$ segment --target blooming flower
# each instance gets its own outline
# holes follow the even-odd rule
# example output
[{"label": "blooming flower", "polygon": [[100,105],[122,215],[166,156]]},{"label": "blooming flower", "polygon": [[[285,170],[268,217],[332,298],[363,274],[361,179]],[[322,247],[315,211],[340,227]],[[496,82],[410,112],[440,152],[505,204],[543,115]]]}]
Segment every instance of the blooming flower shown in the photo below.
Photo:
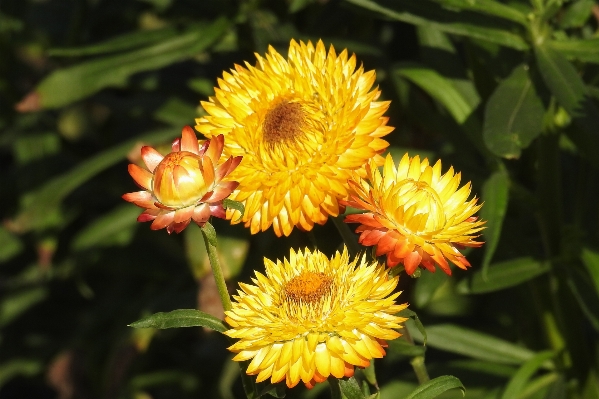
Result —
[{"label": "blooming flower", "polygon": [[[243,156],[243,162],[232,174],[231,178],[241,183],[230,198],[245,204],[245,211],[241,219],[253,234],[268,229],[271,225],[278,236],[289,235],[295,226],[306,231],[311,230],[315,223],[324,224],[330,215],[337,216],[340,212],[339,200],[348,196],[347,181],[352,170],[364,175],[366,162],[373,157],[380,163],[384,160],[379,155],[389,144],[380,138],[394,129],[386,125],[388,118],[383,116],[389,105],[388,101],[375,102],[381,93],[377,88],[372,89],[375,79],[374,71],[365,72],[361,66],[356,69],[356,57],[345,50],[337,55],[333,47],[327,52],[321,40],[315,45],[291,40],[287,60],[271,47],[265,57],[256,54],[258,62],[255,67],[246,62],[245,67],[237,65],[219,81],[214,96],[202,104],[208,115],[197,120],[196,129],[209,138],[222,133],[226,138],[225,155]],[[238,224],[240,215],[238,211],[227,209],[227,218]]]},{"label": "blooming flower", "polygon": [[354,366],[367,367],[371,359],[384,357],[386,340],[392,340],[402,335],[396,331],[406,319],[394,315],[408,305],[397,305],[394,301],[400,293],[392,293],[398,282],[397,277],[389,278],[385,267],[366,262],[366,256],[350,261],[346,248],[341,255],[338,251],[330,260],[322,252],[305,250],[296,252],[292,249],[288,260],[273,262],[265,258],[266,276],[256,271],[255,286],[241,283],[231,311],[226,312],[226,321],[232,328],[224,333],[239,340],[228,349],[238,354],[233,359],[239,361],[251,360],[246,374],[257,375],[258,382],[268,379],[275,383],[285,379],[288,387],[294,387],[301,379],[310,389],[316,382],[321,382],[331,375],[337,378],[353,376]]},{"label": "blooming flower", "polygon": [[477,206],[477,198],[468,201],[471,189],[470,181],[459,189],[461,174],[455,174],[452,166],[446,174],[441,175],[441,161],[437,161],[433,167],[426,158],[421,161],[418,156],[410,158],[406,153],[396,169],[392,156],[388,155],[381,175],[375,163],[371,162],[367,170],[367,180],[356,176],[350,183],[352,190],[350,194],[352,201],[347,201],[346,204],[368,212],[350,215],[345,218],[345,222],[362,224],[355,231],[360,234],[359,240],[362,245],[369,246],[376,245],[376,256],[387,255],[387,266],[392,267],[403,262],[406,272],[411,275],[420,264],[434,273],[436,262],[448,275],[452,274],[446,259],[465,270],[470,264],[457,248],[464,247],[479,247],[484,243],[475,241],[478,236],[474,234],[482,230],[484,222],[473,216],[483,204]]},{"label": "blooming flower", "polygon": [[192,220],[202,227],[211,216],[225,217],[222,201],[238,186],[237,182],[224,180],[240,163],[242,157],[230,157],[223,164],[218,164],[224,145],[224,138],[221,134],[205,142],[200,148],[196,135],[191,127],[187,126],[182,129],[182,137],[173,142],[172,151],[164,157],[152,147],[144,146],[141,150],[141,156],[148,170],[131,163],[128,168],[130,175],[143,190],[122,195],[124,199],[146,210],[137,218],[139,222],[152,221],[151,230],[166,228],[168,233],[181,232]]}]

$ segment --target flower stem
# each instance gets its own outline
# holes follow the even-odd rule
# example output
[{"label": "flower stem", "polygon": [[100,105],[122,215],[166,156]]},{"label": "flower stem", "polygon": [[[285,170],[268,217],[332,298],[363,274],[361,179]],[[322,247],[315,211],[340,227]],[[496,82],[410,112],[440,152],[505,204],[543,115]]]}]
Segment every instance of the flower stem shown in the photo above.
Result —
[{"label": "flower stem", "polygon": [[330,386],[331,392],[331,399],[342,399],[341,391],[339,381],[338,379],[334,377],[329,377],[328,380]]},{"label": "flower stem", "polygon": [[347,224],[343,220],[343,216],[336,217],[331,218],[336,227],[340,234],[344,242],[348,249],[351,257],[356,256],[360,252],[361,248],[358,242],[356,237]]},{"label": "flower stem", "polygon": [[206,223],[201,229],[206,249],[216,283],[221,302],[225,311],[231,310],[232,306],[230,298],[218,256],[216,248],[216,233],[213,227],[210,223]]},{"label": "flower stem", "polygon": [[424,356],[420,355],[414,357],[409,361],[415,373],[418,380],[419,384],[423,384],[429,381],[430,379],[428,372],[425,365],[425,360]]}]

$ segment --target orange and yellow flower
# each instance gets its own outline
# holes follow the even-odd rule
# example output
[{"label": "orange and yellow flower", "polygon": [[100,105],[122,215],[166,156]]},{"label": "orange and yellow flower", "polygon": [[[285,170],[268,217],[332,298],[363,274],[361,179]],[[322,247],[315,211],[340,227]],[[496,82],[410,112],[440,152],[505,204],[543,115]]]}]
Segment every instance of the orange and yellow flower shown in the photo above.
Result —
[{"label": "orange and yellow flower", "polygon": [[455,174],[452,166],[445,174],[441,175],[441,161],[437,161],[433,167],[426,158],[421,161],[418,156],[411,158],[406,154],[397,167],[389,154],[386,158],[382,174],[375,163],[369,164],[366,180],[356,175],[350,183],[352,190],[350,195],[352,200],[345,203],[350,206],[367,211],[366,213],[350,215],[345,218],[346,223],[361,223],[356,232],[361,233],[359,240],[362,245],[369,246],[376,245],[376,256],[387,255],[387,266],[392,267],[402,262],[407,273],[411,275],[420,264],[434,273],[436,264],[440,266],[445,273],[451,274],[447,259],[460,268],[465,269],[471,265],[459,251],[460,247],[479,247],[484,243],[475,241],[477,237],[476,233],[482,230],[484,222],[473,216],[483,205],[477,205],[477,197],[468,201],[471,189],[469,182],[458,189],[461,177],[460,173]]},{"label": "orange and yellow flower", "polygon": [[381,93],[375,86],[375,73],[356,66],[356,57],[345,50],[337,55],[332,45],[327,52],[321,40],[315,45],[291,40],[287,60],[271,46],[265,57],[256,54],[258,62],[255,67],[246,62],[245,67],[238,65],[219,80],[214,96],[202,104],[208,115],[197,120],[196,129],[209,138],[222,133],[226,138],[224,154],[243,157],[242,163],[230,176],[241,184],[231,195],[231,199],[242,202],[246,208],[240,219],[239,211],[227,209],[227,218],[236,223],[243,221],[252,234],[269,229],[271,225],[278,236],[289,235],[295,226],[308,232],[316,224],[324,224],[330,216],[336,216],[343,210],[338,201],[348,197],[347,181],[353,170],[364,176],[366,163],[372,158],[382,164],[383,159],[379,155],[389,144],[381,138],[394,129],[386,125],[388,118],[383,116],[389,105],[389,101],[376,101]]},{"label": "orange and yellow flower", "polygon": [[240,283],[240,289],[234,299],[232,310],[226,312],[226,322],[232,327],[224,334],[239,340],[228,349],[236,353],[234,360],[243,361],[252,359],[246,372],[250,375],[257,375],[258,382],[270,379],[273,384],[285,380],[288,387],[295,387],[301,379],[309,388],[331,376],[341,378],[353,375],[355,366],[367,367],[373,358],[382,358],[385,354],[386,340],[392,340],[402,335],[396,331],[406,319],[394,315],[408,306],[395,304],[394,300],[399,296],[399,292],[393,293],[399,278],[389,278],[386,268],[376,262],[366,262],[366,255],[350,261],[347,249],[329,259],[319,251],[306,250],[295,252],[291,249],[289,260],[273,262],[265,258],[266,276],[256,271],[255,285]]},{"label": "orange and yellow flower", "polygon": [[221,203],[238,185],[238,181],[224,180],[239,164],[242,157],[231,157],[219,165],[225,139],[221,134],[203,143],[201,147],[192,128],[187,126],[182,129],[182,137],[173,142],[172,152],[164,156],[150,146],[144,146],[141,150],[141,155],[147,169],[142,168],[134,164],[129,165],[128,170],[134,181],[144,190],[123,195],[124,199],[146,210],[137,218],[139,222],[152,221],[151,230],[166,228],[168,233],[181,232],[192,220],[202,227],[207,222],[210,216],[225,217],[225,211]]}]

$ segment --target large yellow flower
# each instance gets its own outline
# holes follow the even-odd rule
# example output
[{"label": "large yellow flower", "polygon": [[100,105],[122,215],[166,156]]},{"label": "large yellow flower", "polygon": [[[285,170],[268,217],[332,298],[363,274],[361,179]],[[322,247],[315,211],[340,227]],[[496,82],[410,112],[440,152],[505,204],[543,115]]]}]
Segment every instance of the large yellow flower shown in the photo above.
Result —
[{"label": "large yellow flower", "polygon": [[368,264],[364,257],[350,261],[346,248],[341,255],[338,251],[330,260],[322,252],[299,251],[295,253],[292,248],[289,260],[273,262],[265,258],[266,276],[256,271],[255,285],[241,284],[231,311],[226,312],[226,321],[232,328],[224,333],[239,340],[228,349],[238,354],[234,358],[237,362],[252,359],[246,374],[257,375],[258,382],[268,379],[275,383],[285,379],[288,387],[296,386],[301,379],[309,388],[331,375],[337,378],[353,375],[354,366],[367,367],[371,359],[384,356],[385,340],[393,340],[401,335],[396,331],[406,319],[394,315],[408,305],[397,305],[394,301],[400,293],[392,293],[398,282],[397,277],[390,279],[384,266],[380,266],[376,263]]},{"label": "large yellow flower", "polygon": [[427,158],[422,160],[417,156],[411,159],[406,153],[396,168],[391,155],[386,158],[382,175],[374,162],[367,167],[368,176],[365,180],[356,175],[350,183],[352,190],[351,196],[354,201],[346,201],[347,205],[368,211],[367,213],[350,215],[344,220],[348,223],[361,223],[356,232],[361,233],[359,239],[360,243],[367,246],[377,245],[376,256],[387,255],[387,265],[391,267],[403,262],[406,272],[411,275],[420,264],[434,273],[436,262],[449,276],[451,272],[446,259],[463,269],[471,265],[457,248],[464,247],[479,247],[484,243],[475,241],[484,222],[473,216],[483,204],[477,205],[477,198],[468,201],[471,189],[470,181],[459,189],[461,173],[455,174],[452,166],[446,174],[441,175],[441,160],[431,167]]},{"label": "large yellow flower", "polygon": [[[291,40],[287,60],[271,47],[264,58],[256,54],[258,62],[255,67],[247,63],[245,67],[238,65],[229,73],[225,72],[215,88],[215,96],[202,104],[208,115],[197,120],[196,129],[209,138],[222,133],[225,137],[225,155],[243,156],[242,162],[230,178],[241,183],[230,198],[245,203],[245,212],[241,219],[253,234],[267,229],[272,225],[277,236],[290,234],[294,226],[306,231],[311,230],[315,223],[324,224],[329,215],[336,216],[340,213],[339,199],[347,198],[348,191],[347,181],[352,170],[364,175],[365,164],[373,157],[382,164],[380,154],[389,144],[381,138],[394,129],[386,125],[388,118],[383,116],[389,105],[388,101],[376,102],[381,92],[372,87],[375,81],[375,71],[364,72],[362,67],[356,68],[356,55],[348,56],[346,49],[337,55],[333,47],[327,52],[321,40],[315,45]],[[227,217],[237,224],[240,212],[228,208]]]}]

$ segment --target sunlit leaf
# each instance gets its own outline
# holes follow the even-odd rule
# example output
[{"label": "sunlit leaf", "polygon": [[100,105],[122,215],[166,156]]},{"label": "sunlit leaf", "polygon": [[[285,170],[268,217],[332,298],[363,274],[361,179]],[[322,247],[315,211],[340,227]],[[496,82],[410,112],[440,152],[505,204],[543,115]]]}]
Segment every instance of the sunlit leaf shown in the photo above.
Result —
[{"label": "sunlit leaf", "polygon": [[483,270],[478,270],[472,273],[466,278],[458,283],[457,288],[458,292],[466,294],[477,294],[491,292],[500,290],[519,285],[549,271],[550,267],[549,263],[539,261],[529,257],[523,257],[490,265],[487,270],[486,277]]},{"label": "sunlit leaf", "polygon": [[460,380],[453,376],[445,375],[433,379],[421,385],[417,388],[409,395],[404,399],[432,399],[449,390],[454,389],[460,389],[464,397],[466,390]]},{"label": "sunlit leaf", "polygon": [[199,326],[209,328],[219,332],[223,332],[227,330],[222,321],[206,313],[193,309],[180,309],[169,312],[161,312],[148,316],[128,325],[134,328],[153,328],[162,329],[186,327],[194,327]]},{"label": "sunlit leaf", "polygon": [[550,351],[543,351],[526,361],[509,381],[500,399],[510,399],[517,398],[518,396],[523,390],[526,384],[533,375],[549,360],[555,356],[554,352]]},{"label": "sunlit leaf", "polygon": [[565,11],[560,17],[559,24],[562,29],[574,28],[578,28],[582,27],[592,14],[593,5],[597,5],[595,0],[578,0],[570,3],[569,7],[567,7]]},{"label": "sunlit leaf", "polygon": [[483,277],[487,279],[488,268],[498,245],[500,238],[504,220],[508,205],[509,189],[510,180],[506,170],[501,170],[491,175],[483,185],[482,198],[484,205],[480,212],[480,217],[486,221],[485,228],[482,233],[485,241],[482,269]]},{"label": "sunlit leaf", "polygon": [[[438,349],[470,357],[476,359],[494,362],[504,364],[521,364],[535,356],[535,352],[499,338],[460,326],[449,324],[442,324],[427,327],[427,346]],[[415,340],[422,342],[423,338],[418,334],[413,334]],[[551,364],[548,362],[543,365],[550,368]]]},{"label": "sunlit leaf", "polygon": [[458,123],[464,123],[474,110],[473,106],[469,104],[459,91],[453,86],[449,80],[442,76],[437,72],[427,67],[411,63],[398,64],[394,71],[423,89],[444,106]]},{"label": "sunlit leaf", "polygon": [[543,103],[536,91],[533,83],[529,76],[527,65],[520,65],[504,80],[499,84],[489,99],[485,108],[485,116],[483,130],[483,137],[488,148],[496,155],[507,158],[519,158],[522,149],[526,148],[543,130],[543,121],[545,110]]}]

